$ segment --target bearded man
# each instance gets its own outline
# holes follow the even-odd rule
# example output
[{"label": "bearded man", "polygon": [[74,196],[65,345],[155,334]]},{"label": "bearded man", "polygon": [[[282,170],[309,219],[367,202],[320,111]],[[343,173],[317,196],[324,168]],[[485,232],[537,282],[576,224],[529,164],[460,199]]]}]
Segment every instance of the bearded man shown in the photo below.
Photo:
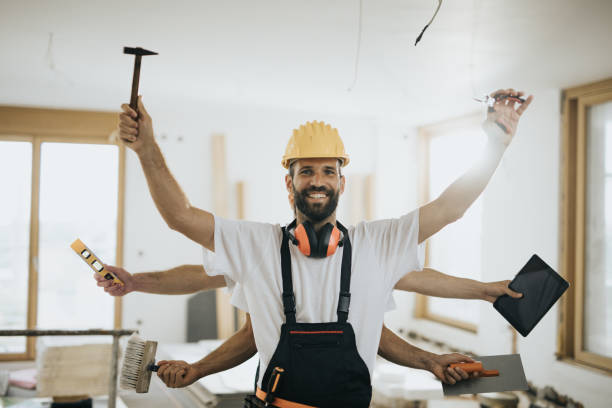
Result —
[{"label": "bearded man", "polygon": [[516,130],[519,118],[533,99],[520,100],[521,93],[511,89],[498,91],[492,95],[496,100],[483,126],[489,140],[481,160],[433,201],[396,219],[363,222],[348,228],[336,220],[336,206],[346,184],[340,170],[350,162],[337,130],[321,122],[310,122],[293,131],[281,163],[288,171],[285,180],[287,191],[295,197],[296,219],[285,226],[243,221],[226,220],[192,206],[172,176],[154,139],[151,118],[139,100],[139,114],[125,104],[120,119],[120,137],[138,154],[154,201],[168,225],[213,252],[213,256],[205,255],[205,268],[210,275],[223,275],[227,281],[240,285],[250,314],[262,372],[256,394],[246,401],[246,406],[309,407],[368,407],[371,399],[371,375],[378,349],[384,314],[394,286],[409,271],[422,269],[417,246],[448,224],[458,220],[484,189],[502,157]]}]

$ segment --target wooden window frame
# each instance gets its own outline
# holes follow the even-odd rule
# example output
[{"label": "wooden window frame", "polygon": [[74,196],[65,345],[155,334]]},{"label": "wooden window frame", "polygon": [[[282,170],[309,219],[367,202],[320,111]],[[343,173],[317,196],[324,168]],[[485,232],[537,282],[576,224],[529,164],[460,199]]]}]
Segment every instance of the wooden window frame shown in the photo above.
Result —
[{"label": "wooden window frame", "polygon": [[[454,130],[479,126],[483,120],[482,112],[465,116],[430,125],[423,126],[418,128],[418,166],[420,174],[419,181],[419,206],[425,205],[431,200],[429,188],[430,175],[429,174],[429,157],[431,140],[441,134],[448,133]],[[468,322],[454,319],[444,316],[432,313],[429,307],[429,297],[421,294],[416,294],[414,317],[425,319],[463,330],[473,333],[477,333],[478,329],[478,325]],[[429,239],[425,244],[425,259],[424,264],[429,265],[430,258]]]},{"label": "wooden window frame", "polygon": [[[117,113],[109,112],[30,108],[9,106],[0,106],[0,141],[13,141],[30,142],[32,146],[32,165],[30,222],[29,243],[27,314],[27,329],[35,329],[37,320],[38,273],[37,264],[39,245],[39,209],[41,144],[45,142],[92,144],[115,144],[110,136],[117,126]],[[123,244],[125,189],[125,147],[119,144],[118,171],[117,229],[116,256],[116,264],[120,267],[123,263]],[[22,353],[0,353],[0,361],[13,361],[34,360],[36,355],[35,344],[35,337],[28,337],[26,341],[26,351]],[[114,306],[114,328],[119,329],[122,325],[122,304],[121,297],[115,297]]]},{"label": "wooden window frame", "polygon": [[560,258],[561,274],[571,283],[566,295],[561,298],[557,354],[558,359],[570,360],[579,364],[602,370],[608,374],[612,374],[612,358],[604,356],[584,350],[584,334],[585,242],[586,188],[587,108],[594,105],[612,101],[612,78],[593,83],[564,90],[562,104],[562,136],[561,169],[562,188],[561,199],[561,245]]}]

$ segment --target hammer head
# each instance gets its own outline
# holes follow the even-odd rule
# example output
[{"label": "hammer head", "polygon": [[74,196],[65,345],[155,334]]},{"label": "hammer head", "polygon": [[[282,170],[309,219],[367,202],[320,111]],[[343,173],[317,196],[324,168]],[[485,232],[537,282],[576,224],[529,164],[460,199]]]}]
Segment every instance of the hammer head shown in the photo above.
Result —
[{"label": "hammer head", "polygon": [[126,54],[139,55],[143,56],[144,55],[156,55],[159,53],[154,52],[138,47],[134,48],[128,47],[124,47],[124,53]]}]

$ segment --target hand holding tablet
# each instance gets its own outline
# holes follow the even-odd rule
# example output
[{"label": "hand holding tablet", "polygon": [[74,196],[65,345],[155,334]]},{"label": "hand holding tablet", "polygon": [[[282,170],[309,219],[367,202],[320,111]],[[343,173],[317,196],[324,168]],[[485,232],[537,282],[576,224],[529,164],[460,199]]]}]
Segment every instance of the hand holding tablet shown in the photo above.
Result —
[{"label": "hand holding tablet", "polygon": [[519,272],[509,285],[511,290],[524,294],[521,298],[516,299],[505,295],[500,296],[493,304],[495,308],[522,336],[526,337],[547,312],[568,288],[570,284],[565,280],[538,256],[534,254],[527,263]]}]

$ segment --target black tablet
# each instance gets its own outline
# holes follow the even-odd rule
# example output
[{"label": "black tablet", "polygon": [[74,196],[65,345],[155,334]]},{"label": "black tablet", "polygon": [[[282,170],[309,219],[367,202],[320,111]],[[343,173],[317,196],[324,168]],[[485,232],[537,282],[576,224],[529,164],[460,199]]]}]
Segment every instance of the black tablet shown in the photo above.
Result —
[{"label": "black tablet", "polygon": [[512,281],[508,287],[512,290],[523,294],[523,298],[513,298],[507,295],[500,296],[493,304],[494,308],[525,338],[541,319],[568,288],[570,284],[565,280],[538,256],[534,254]]}]

